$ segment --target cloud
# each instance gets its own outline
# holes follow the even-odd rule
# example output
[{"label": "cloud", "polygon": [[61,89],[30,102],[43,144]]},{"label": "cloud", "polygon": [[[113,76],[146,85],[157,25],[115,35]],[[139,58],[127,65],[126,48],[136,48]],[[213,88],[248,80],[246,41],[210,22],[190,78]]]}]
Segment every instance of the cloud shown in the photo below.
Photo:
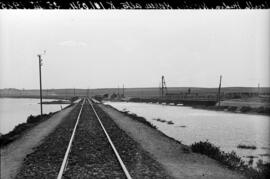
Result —
[{"label": "cloud", "polygon": [[59,43],[58,45],[62,46],[73,47],[82,47],[87,46],[87,43],[81,41],[77,41],[69,40],[68,41],[64,41]]}]

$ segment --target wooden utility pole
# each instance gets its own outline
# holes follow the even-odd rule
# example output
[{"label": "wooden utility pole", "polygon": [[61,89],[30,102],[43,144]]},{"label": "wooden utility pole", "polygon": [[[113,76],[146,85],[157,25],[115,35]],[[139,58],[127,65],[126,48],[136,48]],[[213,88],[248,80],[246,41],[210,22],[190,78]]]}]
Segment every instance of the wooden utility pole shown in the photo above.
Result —
[{"label": "wooden utility pole", "polygon": [[41,55],[38,55],[39,61],[39,74],[40,88],[40,103],[41,117],[43,115],[42,100],[42,81],[41,70],[42,62]]},{"label": "wooden utility pole", "polygon": [[218,106],[220,107],[221,93],[221,87],[222,75],[220,75],[220,81],[218,91]]}]

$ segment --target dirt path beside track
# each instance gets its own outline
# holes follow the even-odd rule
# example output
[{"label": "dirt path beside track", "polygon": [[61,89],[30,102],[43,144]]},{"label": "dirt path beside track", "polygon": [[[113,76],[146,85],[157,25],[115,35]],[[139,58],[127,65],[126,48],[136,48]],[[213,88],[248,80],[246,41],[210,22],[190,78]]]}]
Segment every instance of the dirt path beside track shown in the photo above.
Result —
[{"label": "dirt path beside track", "polygon": [[217,179],[232,178],[245,178],[238,173],[230,170],[221,165],[216,161],[206,156],[194,153],[187,153],[183,150],[186,146],[178,143],[162,134],[160,131],[156,130],[145,125],[126,116],[121,113],[110,107],[105,106],[101,104],[100,106],[114,121],[119,127],[123,130],[133,139],[141,145],[143,149],[150,153],[156,161],[157,160],[174,178],[213,178]]},{"label": "dirt path beside track", "polygon": [[56,127],[70,112],[76,105],[73,106],[68,108],[63,110],[64,111],[59,112],[54,115],[49,119],[39,124],[23,134],[19,139],[6,146],[2,148],[1,149],[1,179],[5,179],[14,178],[16,175],[22,164],[25,157],[29,154],[33,152],[33,148],[39,145],[44,138],[53,131]]}]

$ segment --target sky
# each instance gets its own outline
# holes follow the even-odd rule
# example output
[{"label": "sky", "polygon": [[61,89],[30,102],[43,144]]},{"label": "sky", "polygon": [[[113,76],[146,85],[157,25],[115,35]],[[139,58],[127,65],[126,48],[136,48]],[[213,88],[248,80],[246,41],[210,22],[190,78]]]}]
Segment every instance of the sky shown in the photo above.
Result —
[{"label": "sky", "polygon": [[249,87],[270,86],[269,72],[270,64],[270,23],[270,10],[148,10],[129,11],[119,10],[104,11],[64,10],[18,10],[14,11],[2,10],[0,14],[0,88],[39,89],[38,54],[42,54],[43,63],[42,70],[42,82],[43,88],[113,88],[124,85],[128,87],[159,87],[161,76],[165,76],[167,87],[217,87],[219,83],[219,76],[222,75],[222,87],[239,86]]}]

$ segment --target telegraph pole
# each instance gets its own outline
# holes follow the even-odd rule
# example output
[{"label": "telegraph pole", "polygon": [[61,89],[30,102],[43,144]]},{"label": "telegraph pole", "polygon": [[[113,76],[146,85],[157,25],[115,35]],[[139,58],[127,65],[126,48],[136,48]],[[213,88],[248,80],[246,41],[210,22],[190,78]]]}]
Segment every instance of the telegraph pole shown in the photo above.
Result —
[{"label": "telegraph pole", "polygon": [[42,83],[41,70],[42,62],[41,55],[38,55],[39,61],[39,74],[40,88],[40,103],[41,117],[43,115],[42,100]]},{"label": "telegraph pole", "polygon": [[222,75],[220,75],[220,81],[218,91],[218,105],[220,108],[220,103],[221,97],[220,92],[221,94],[221,87]]}]

